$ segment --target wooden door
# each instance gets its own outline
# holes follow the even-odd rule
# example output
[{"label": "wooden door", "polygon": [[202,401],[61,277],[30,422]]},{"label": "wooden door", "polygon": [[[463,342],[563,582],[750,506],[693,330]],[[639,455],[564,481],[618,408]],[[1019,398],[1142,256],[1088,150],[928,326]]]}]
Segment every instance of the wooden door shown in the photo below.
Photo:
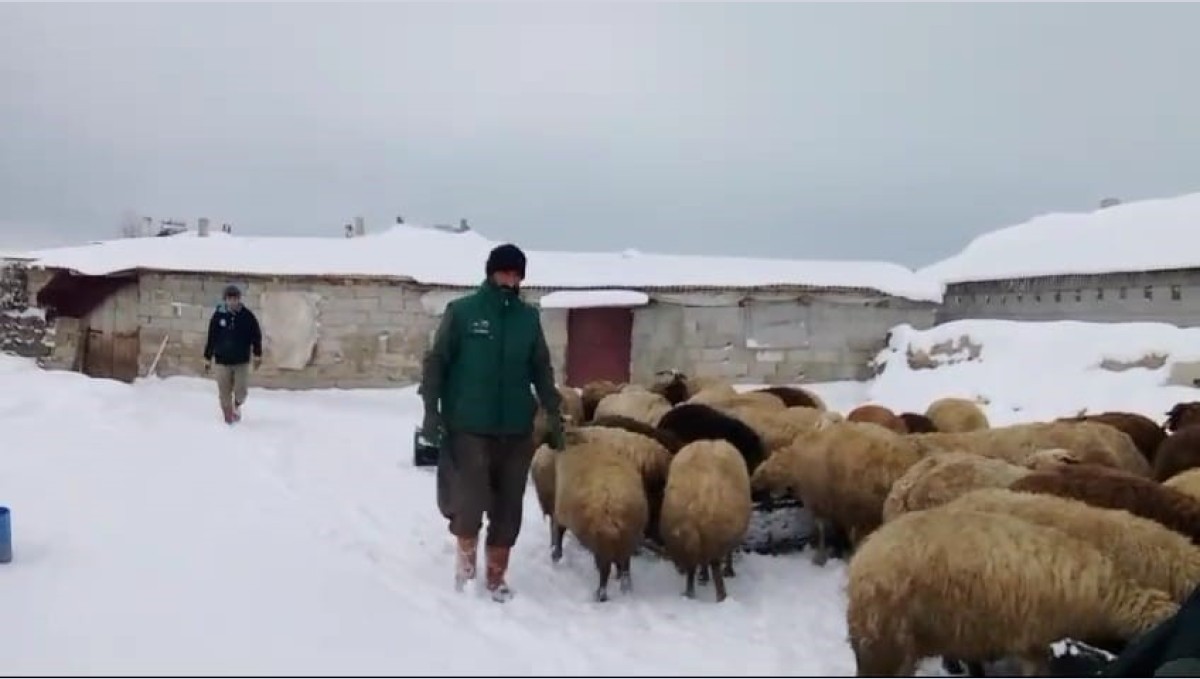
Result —
[{"label": "wooden door", "polygon": [[586,308],[569,310],[566,365],[566,381],[569,386],[580,387],[595,380],[609,380],[620,383],[629,381],[631,359],[633,312],[630,308]]},{"label": "wooden door", "polygon": [[82,372],[92,377],[117,379],[126,382],[133,382],[139,374],[140,335],[137,316],[138,290],[137,285],[128,285],[116,291],[88,315]]}]

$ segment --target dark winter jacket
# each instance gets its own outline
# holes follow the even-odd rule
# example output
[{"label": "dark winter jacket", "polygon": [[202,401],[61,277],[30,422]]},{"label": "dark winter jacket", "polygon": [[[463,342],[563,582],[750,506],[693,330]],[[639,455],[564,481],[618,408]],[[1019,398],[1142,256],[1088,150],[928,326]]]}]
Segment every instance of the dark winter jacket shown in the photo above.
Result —
[{"label": "dark winter jacket", "polygon": [[420,389],[427,411],[438,412],[438,403],[445,431],[492,435],[518,435],[531,433],[537,403],[530,388],[532,384],[538,397],[549,412],[559,412],[560,398],[555,386],[549,351],[537,309],[521,300],[515,291],[504,289],[487,280],[473,293],[453,301],[446,308],[432,345],[425,358]]},{"label": "dark winter jacket", "polygon": [[[1192,670],[1200,670],[1196,659],[1200,657],[1200,588],[1198,586],[1181,606],[1177,614],[1132,641],[1112,663],[1099,676],[1108,677],[1185,676],[1200,676],[1200,674],[1190,674]],[[1175,674],[1179,671],[1184,671],[1188,674]]]},{"label": "dark winter jacket", "polygon": [[236,313],[232,311],[224,304],[220,304],[210,319],[204,353],[204,358],[223,365],[238,365],[248,363],[252,356],[262,357],[262,338],[260,326],[255,315],[243,305]]}]

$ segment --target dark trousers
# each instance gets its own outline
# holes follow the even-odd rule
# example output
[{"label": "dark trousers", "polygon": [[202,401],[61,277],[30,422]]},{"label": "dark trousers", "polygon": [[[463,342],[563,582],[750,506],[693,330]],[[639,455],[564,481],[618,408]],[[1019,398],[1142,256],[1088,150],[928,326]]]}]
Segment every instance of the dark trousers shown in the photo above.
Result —
[{"label": "dark trousers", "polygon": [[474,537],[479,534],[485,512],[488,519],[487,546],[513,547],[521,529],[525,489],[534,448],[531,434],[516,436],[489,436],[457,432],[447,436],[439,452],[437,475],[438,479],[438,503],[440,511],[449,521],[450,532],[459,537]]}]

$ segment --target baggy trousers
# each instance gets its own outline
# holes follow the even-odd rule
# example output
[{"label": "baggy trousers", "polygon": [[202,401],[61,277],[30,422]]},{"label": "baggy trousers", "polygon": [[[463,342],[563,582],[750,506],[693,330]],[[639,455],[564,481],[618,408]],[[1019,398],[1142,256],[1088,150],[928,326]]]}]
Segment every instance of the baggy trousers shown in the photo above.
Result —
[{"label": "baggy trousers", "polygon": [[231,410],[236,405],[240,406],[246,399],[247,395],[250,366],[249,362],[240,364],[232,365],[215,364],[213,368],[215,372],[220,404],[223,410]]},{"label": "baggy trousers", "polygon": [[449,532],[460,537],[474,537],[479,534],[485,512],[488,520],[486,542],[488,546],[511,547],[515,544],[521,528],[525,490],[534,450],[532,435],[504,436],[480,435],[460,432],[449,434],[443,442],[438,458],[437,491],[439,510],[449,521]]}]

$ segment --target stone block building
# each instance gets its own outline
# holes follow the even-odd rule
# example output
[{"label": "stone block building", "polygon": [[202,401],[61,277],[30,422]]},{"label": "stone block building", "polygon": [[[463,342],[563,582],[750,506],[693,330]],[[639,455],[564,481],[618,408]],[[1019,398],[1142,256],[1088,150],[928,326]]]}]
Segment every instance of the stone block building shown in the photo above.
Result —
[{"label": "stone block building", "polygon": [[[264,387],[294,388],[407,386],[419,380],[420,363],[447,302],[472,290],[483,278],[483,263],[493,243],[475,233],[400,225],[384,233],[356,238],[246,238],[217,233],[114,241],[37,253],[28,273],[31,295],[53,320],[57,340],[47,366],[127,381],[152,373],[162,376],[200,374],[207,323],[226,284],[238,284],[264,329],[264,365],[253,381]],[[747,260],[617,253],[529,252],[529,272],[522,295],[541,308],[542,320],[559,381],[576,386],[595,379],[648,381],[659,370],[676,369],[695,375],[718,375],[743,383],[783,383],[863,378],[890,328],[902,322],[925,328],[932,325],[941,290],[903,267],[884,263]],[[571,291],[572,302],[563,304],[546,295]]]}]

